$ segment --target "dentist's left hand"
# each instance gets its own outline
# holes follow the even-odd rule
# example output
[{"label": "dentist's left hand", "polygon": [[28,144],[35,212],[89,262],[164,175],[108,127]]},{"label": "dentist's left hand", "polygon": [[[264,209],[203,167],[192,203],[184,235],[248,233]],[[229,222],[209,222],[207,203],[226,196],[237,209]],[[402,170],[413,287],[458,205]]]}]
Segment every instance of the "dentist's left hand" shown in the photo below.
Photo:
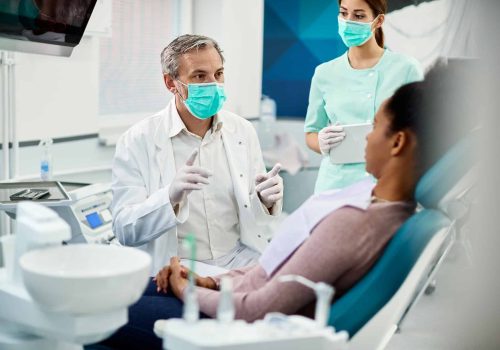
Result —
[{"label": "dentist's left hand", "polygon": [[259,196],[262,202],[267,209],[271,208],[275,203],[283,198],[283,179],[278,175],[282,165],[278,163],[274,165],[272,170],[266,174],[260,174],[256,176],[255,181],[256,186],[255,189]]}]

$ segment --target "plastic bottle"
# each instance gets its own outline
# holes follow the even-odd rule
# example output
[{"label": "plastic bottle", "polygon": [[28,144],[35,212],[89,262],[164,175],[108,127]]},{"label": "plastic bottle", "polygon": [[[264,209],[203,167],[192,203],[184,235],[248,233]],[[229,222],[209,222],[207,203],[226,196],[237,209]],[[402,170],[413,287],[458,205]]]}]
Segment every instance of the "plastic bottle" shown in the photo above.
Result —
[{"label": "plastic bottle", "polygon": [[270,149],[274,145],[274,141],[276,118],[276,102],[271,98],[269,96],[263,95],[261,99],[260,109],[260,113],[259,132],[261,148],[264,149]]},{"label": "plastic bottle", "polygon": [[188,278],[189,282],[188,286],[184,289],[184,296],[183,319],[187,322],[193,323],[199,320],[199,305],[196,292],[195,285],[194,274],[195,270],[196,250],[196,241],[195,237],[193,233],[189,233],[185,241],[184,239],[182,246],[185,250],[189,252],[191,258],[191,262],[190,271]]},{"label": "plastic bottle", "polygon": [[232,290],[232,282],[230,278],[226,276],[221,278],[220,292],[220,296],[218,305],[217,310],[217,320],[222,323],[231,323],[234,319],[235,313],[233,297]]},{"label": "plastic bottle", "polygon": [[39,145],[41,149],[40,172],[40,176],[43,181],[49,181],[52,177],[53,164],[52,163],[52,156],[50,150],[51,145],[53,144],[53,140],[50,138],[40,140]]},{"label": "plastic bottle", "polygon": [[187,322],[192,323],[198,321],[199,317],[199,305],[197,300],[197,296],[195,288],[192,283],[188,283],[190,284],[185,288],[184,293],[183,319]]}]

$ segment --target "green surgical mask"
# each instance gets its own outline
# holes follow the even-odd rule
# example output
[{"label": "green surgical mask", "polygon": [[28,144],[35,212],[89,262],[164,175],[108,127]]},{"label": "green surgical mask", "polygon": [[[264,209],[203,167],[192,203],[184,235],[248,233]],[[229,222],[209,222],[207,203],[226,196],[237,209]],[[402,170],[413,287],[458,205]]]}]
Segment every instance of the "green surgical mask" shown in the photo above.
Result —
[{"label": "green surgical mask", "polygon": [[202,83],[194,84],[192,83],[186,84],[178,80],[177,81],[188,88],[188,98],[183,101],[190,113],[199,119],[204,120],[213,116],[219,112],[223,105],[226,99],[224,88],[224,85],[216,82],[210,83]]},{"label": "green surgical mask", "polygon": [[376,18],[371,22],[366,23],[364,22],[350,21],[339,17],[338,20],[338,31],[345,45],[348,47],[360,46],[367,42],[373,35],[372,29],[372,25]]}]

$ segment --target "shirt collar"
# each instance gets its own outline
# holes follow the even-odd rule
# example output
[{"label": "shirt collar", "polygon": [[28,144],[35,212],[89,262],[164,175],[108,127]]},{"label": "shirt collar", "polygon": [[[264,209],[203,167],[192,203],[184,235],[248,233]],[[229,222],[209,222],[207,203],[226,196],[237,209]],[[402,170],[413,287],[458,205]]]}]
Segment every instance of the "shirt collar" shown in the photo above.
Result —
[{"label": "shirt collar", "polygon": [[[171,104],[171,126],[169,134],[169,137],[172,138],[178,135],[183,130],[188,131],[178,112],[176,107],[175,100]],[[211,130],[213,134],[220,131],[223,125],[223,121],[219,113],[214,116],[212,123]]]},{"label": "shirt collar", "polygon": [[181,131],[185,129],[187,130],[185,125],[180,117],[180,116],[177,110],[175,100],[175,96],[171,104],[171,125],[169,135],[170,139],[178,135]]}]

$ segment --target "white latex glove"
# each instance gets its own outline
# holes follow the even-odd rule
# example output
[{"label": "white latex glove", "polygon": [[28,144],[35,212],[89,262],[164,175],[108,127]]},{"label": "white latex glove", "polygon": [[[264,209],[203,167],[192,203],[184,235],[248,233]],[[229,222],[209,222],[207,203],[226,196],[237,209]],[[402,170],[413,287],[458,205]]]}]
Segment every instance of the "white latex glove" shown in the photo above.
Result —
[{"label": "white latex glove", "polygon": [[322,129],[318,134],[318,138],[319,146],[320,150],[323,155],[328,155],[331,149],[339,145],[345,137],[345,133],[343,127],[338,125],[331,125]]},{"label": "white latex glove", "polygon": [[256,186],[255,189],[259,196],[262,202],[266,208],[271,208],[274,204],[276,202],[283,198],[283,182],[282,178],[278,174],[281,168],[281,164],[277,163],[269,173],[265,174],[260,174],[256,176],[255,181]]},{"label": "white latex glove", "polygon": [[173,207],[181,203],[191,191],[203,189],[203,186],[209,184],[208,178],[213,175],[209,171],[197,166],[193,166],[195,160],[198,154],[198,150],[196,148],[190,156],[183,167],[178,170],[170,186],[169,193],[170,201]]}]

